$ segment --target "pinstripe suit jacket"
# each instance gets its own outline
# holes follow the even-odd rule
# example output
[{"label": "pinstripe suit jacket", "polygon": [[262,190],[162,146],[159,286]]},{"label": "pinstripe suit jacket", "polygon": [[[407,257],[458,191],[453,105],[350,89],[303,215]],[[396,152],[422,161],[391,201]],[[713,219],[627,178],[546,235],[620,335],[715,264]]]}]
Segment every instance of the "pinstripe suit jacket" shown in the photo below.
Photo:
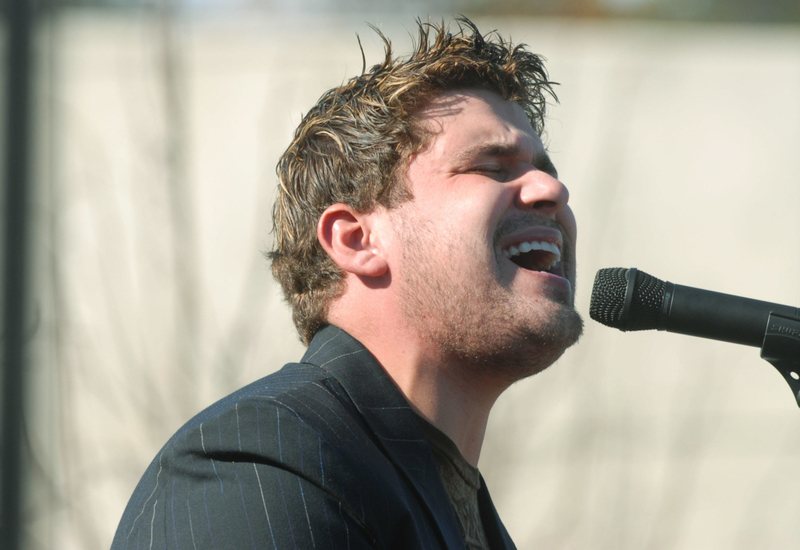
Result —
[{"label": "pinstripe suit jacket", "polygon": [[[374,357],[357,341],[336,327],[327,326],[317,334],[303,359],[224,398],[189,421],[167,443],[148,468],[128,504],[112,544],[114,550],[141,548],[178,549],[310,549],[314,548],[463,549],[464,544],[427,440],[412,409]],[[482,518],[492,548],[514,548],[483,483],[478,497]]]}]

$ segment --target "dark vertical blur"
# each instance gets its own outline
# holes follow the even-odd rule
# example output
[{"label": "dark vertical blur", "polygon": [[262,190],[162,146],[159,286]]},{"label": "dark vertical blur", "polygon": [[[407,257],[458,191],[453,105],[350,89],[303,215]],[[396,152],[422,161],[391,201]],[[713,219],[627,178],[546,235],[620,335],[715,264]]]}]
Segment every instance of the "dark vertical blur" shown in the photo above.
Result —
[{"label": "dark vertical blur", "polygon": [[30,0],[7,0],[5,23],[7,38],[5,169],[5,225],[3,319],[2,438],[0,445],[2,472],[0,479],[0,540],[5,550],[18,550],[20,539],[21,463],[20,458],[24,394],[25,353],[24,348],[24,321],[26,286],[28,180],[29,176],[29,108],[31,68],[30,64],[32,11]]}]

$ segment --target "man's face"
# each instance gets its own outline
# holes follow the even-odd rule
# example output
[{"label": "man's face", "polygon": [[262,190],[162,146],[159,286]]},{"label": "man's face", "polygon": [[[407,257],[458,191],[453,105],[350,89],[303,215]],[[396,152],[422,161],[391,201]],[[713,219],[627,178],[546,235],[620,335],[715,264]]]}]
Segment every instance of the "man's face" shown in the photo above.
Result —
[{"label": "man's face", "polygon": [[428,146],[410,159],[405,177],[413,198],[390,212],[402,251],[396,275],[401,285],[405,315],[410,323],[447,361],[490,371],[511,381],[536,373],[555,361],[582,333],[582,321],[573,307],[576,223],[568,204],[568,190],[558,181],[556,171],[521,107],[491,92],[476,90],[445,92],[419,113],[420,122],[432,133]]}]

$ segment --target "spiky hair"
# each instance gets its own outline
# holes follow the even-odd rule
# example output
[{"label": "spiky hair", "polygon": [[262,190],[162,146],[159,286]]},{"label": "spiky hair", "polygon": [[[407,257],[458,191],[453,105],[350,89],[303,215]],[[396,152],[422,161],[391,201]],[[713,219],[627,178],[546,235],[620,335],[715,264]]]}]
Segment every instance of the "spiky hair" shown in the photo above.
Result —
[{"label": "spiky hair", "polygon": [[409,157],[427,144],[428,136],[414,115],[440,93],[460,89],[481,89],[491,91],[521,106],[535,131],[542,134],[548,97],[556,99],[541,57],[526,50],[525,44],[515,45],[493,32],[484,36],[469,19],[458,18],[456,33],[444,25],[417,21],[417,34],[410,56],[393,57],[391,42],[378,30],[373,28],[385,45],[384,61],[344,84],[325,93],[303,118],[277,168],[280,184],[273,212],[274,246],[268,255],[272,263],[272,270],[293,310],[293,320],[304,343],[308,344],[320,326],[325,323],[330,302],[342,293],[344,274],[318,243],[316,227],[322,213],[332,204],[344,203],[360,212],[369,212],[379,205],[391,208],[411,198],[402,173]]}]

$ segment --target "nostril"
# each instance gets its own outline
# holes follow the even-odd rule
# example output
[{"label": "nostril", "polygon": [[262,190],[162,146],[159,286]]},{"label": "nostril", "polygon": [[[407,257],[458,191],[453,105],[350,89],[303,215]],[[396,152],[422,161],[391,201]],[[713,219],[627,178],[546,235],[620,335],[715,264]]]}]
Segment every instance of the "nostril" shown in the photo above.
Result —
[{"label": "nostril", "polygon": [[532,208],[539,210],[552,209],[557,207],[557,203],[554,201],[545,200],[541,200],[533,203]]}]

